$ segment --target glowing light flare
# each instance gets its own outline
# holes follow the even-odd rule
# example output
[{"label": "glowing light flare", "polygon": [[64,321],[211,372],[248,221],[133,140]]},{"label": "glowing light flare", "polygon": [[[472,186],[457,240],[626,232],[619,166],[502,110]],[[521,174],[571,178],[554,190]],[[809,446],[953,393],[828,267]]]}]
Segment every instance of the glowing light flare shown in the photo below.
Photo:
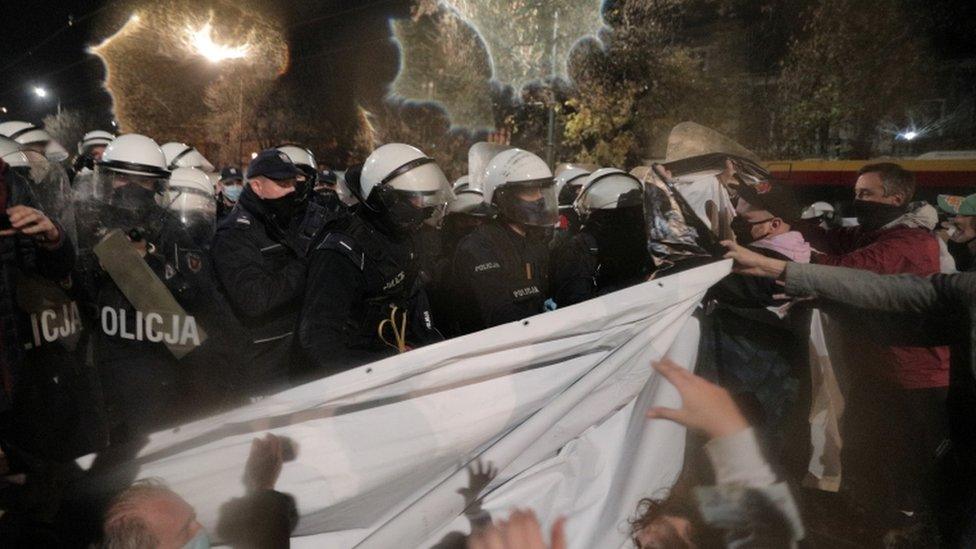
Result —
[{"label": "glowing light flare", "polygon": [[190,43],[196,52],[211,62],[216,63],[232,59],[242,59],[246,57],[251,49],[251,44],[247,42],[243,44],[235,46],[226,45],[215,42],[212,36],[212,23],[209,21],[200,28],[195,30],[191,27],[187,27]]},{"label": "glowing light flare", "polygon": [[899,134],[900,138],[906,141],[911,141],[919,137],[919,133],[913,130],[910,130]]},{"label": "glowing light flare", "polygon": [[45,88],[41,87],[34,87],[33,90],[34,94],[38,97],[43,99],[44,98],[48,97],[48,92]]}]

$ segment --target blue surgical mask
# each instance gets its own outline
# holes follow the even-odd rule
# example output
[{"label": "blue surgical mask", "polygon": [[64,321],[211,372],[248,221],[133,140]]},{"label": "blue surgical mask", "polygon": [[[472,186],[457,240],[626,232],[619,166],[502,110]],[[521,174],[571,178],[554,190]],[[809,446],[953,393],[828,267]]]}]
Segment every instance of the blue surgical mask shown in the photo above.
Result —
[{"label": "blue surgical mask", "polygon": [[211,549],[210,541],[207,533],[205,529],[201,528],[195,536],[184,545],[182,549]]},{"label": "blue surgical mask", "polygon": [[234,185],[224,187],[223,191],[223,195],[228,201],[233,202],[237,202],[239,199],[243,190],[243,186]]}]

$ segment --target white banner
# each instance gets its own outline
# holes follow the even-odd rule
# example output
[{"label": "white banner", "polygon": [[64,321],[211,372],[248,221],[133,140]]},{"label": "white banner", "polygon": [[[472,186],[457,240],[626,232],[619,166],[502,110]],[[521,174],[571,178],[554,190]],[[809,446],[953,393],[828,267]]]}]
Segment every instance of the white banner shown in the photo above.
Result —
[{"label": "white banner", "polygon": [[285,464],[277,489],[295,496],[301,518],[292,544],[306,547],[373,548],[432,546],[453,531],[467,533],[469,526],[464,513],[470,502],[459,491],[469,487],[469,464],[490,464],[500,472],[484,488],[476,488],[482,507],[496,517],[506,516],[512,506],[532,507],[546,524],[564,515],[571,547],[621,547],[628,543],[626,524],[640,497],[665,495],[681,468],[685,430],[667,421],[645,421],[643,412],[651,405],[679,406],[677,392],[650,369],[650,361],[668,355],[687,368],[694,364],[698,341],[697,321],[691,316],[705,291],[729,272],[730,262],[722,261],[626,289],[588,302],[419,349],[289,390],[243,408],[154,435],[139,456],[139,477],[160,477],[195,507],[200,521],[214,534],[219,505],[244,493],[241,477],[252,439],[270,432],[296,441],[298,458]]}]

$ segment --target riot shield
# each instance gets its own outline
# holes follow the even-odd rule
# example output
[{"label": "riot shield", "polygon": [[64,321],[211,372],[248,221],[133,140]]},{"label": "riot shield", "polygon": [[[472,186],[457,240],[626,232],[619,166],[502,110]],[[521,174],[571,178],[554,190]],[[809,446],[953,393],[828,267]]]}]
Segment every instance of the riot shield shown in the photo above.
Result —
[{"label": "riot shield", "polygon": [[39,153],[27,150],[23,154],[29,159],[29,167],[21,170],[21,174],[27,179],[32,194],[36,202],[36,206],[49,217],[57,221],[64,228],[72,242],[77,243],[76,219],[74,209],[73,195],[68,174],[64,167],[59,162],[53,161]]},{"label": "riot shield", "polygon": [[[207,334],[175,299],[170,291],[135,249],[130,240],[121,230],[116,229],[108,232],[104,238],[95,246],[94,251],[102,267],[136,311],[134,326],[130,326],[129,338],[157,343],[162,342],[178,360],[202,344],[207,339]],[[113,331],[127,337],[122,326],[115,325]],[[103,329],[112,322],[102,318]]]},{"label": "riot shield", "polygon": [[706,155],[713,153],[724,153],[744,158],[754,162],[759,160],[757,155],[737,142],[715,130],[693,122],[683,122],[676,125],[669,134],[665,164],[688,158]]}]

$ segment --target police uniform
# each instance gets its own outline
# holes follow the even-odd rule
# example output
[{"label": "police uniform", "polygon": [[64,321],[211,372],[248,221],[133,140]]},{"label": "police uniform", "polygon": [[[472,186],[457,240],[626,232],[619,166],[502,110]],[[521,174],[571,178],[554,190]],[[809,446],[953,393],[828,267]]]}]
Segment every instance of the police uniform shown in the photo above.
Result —
[{"label": "police uniform", "polygon": [[524,237],[518,234],[503,221],[495,220],[479,227],[461,241],[453,265],[453,276],[456,282],[457,302],[467,306],[458,308],[452,322],[460,333],[468,333],[505,323],[522,319],[544,312],[549,293],[548,248],[542,238]]},{"label": "police uniform", "polygon": [[435,327],[426,290],[427,275],[420,267],[420,259],[409,237],[393,238],[369,221],[370,211],[362,209],[330,224],[309,256],[308,285],[301,321],[300,340],[309,357],[317,367],[331,373],[344,370],[443,339]]},{"label": "police uniform", "polygon": [[551,254],[552,297],[557,306],[565,307],[645,281],[653,271],[653,264],[642,240],[636,240],[628,248],[621,238],[613,242],[622,245],[601,250],[599,239],[586,229],[557,247]]},{"label": "police uniform", "polygon": [[[168,211],[154,204],[138,216],[107,204],[88,202],[79,208],[79,270],[74,278],[83,285],[88,316],[95,333],[94,358],[99,370],[112,424],[125,427],[124,433],[155,428],[183,417],[188,413],[180,396],[186,392],[180,362],[167,345],[200,347],[206,335],[194,313],[207,303],[209,281],[205,253],[197,248],[181,223]],[[139,311],[107,272],[101,268],[99,259],[94,252],[95,245],[112,229],[121,229],[132,238],[144,240],[147,244],[145,263],[187,314],[170,317],[168,323],[147,311]]]},{"label": "police uniform", "polygon": [[248,385],[254,390],[261,391],[287,383],[292,366],[302,358],[295,347],[294,334],[304,292],[306,272],[304,250],[298,240],[272,218],[260,199],[250,187],[246,187],[236,207],[218,226],[212,249],[215,271],[222,290],[247,337],[244,363],[247,368]]},{"label": "police uniform", "polygon": [[596,277],[599,267],[599,248],[595,237],[587,233],[579,233],[569,238],[560,241],[555,247],[551,254],[551,268],[552,298],[558,306],[563,307],[584,301],[594,296],[597,290]]}]

